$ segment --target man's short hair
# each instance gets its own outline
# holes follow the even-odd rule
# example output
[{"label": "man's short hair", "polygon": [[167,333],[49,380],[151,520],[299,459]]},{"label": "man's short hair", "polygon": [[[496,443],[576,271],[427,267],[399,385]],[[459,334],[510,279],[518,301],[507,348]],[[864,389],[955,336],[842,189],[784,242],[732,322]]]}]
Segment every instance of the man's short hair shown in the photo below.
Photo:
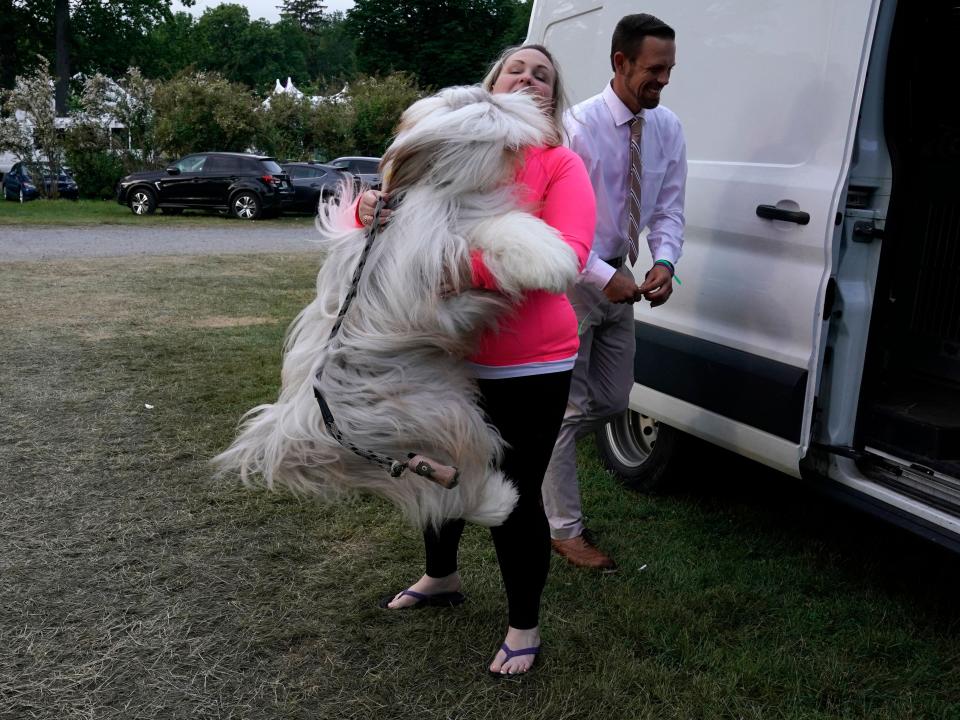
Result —
[{"label": "man's short hair", "polygon": [[645,13],[625,15],[618,23],[613,33],[611,45],[610,59],[612,68],[616,69],[613,62],[614,53],[622,52],[626,58],[633,60],[640,52],[644,38],[648,36],[656,37],[667,40],[675,40],[675,32],[671,27],[655,16]]}]

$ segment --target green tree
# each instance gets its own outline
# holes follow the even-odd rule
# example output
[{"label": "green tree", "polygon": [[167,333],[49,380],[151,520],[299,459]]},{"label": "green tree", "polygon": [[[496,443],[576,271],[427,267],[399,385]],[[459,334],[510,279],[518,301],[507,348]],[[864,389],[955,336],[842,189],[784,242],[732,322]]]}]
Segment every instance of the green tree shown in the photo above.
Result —
[{"label": "green tree", "polygon": [[[72,71],[91,75],[99,71],[114,77],[121,75],[127,67],[138,64],[147,57],[150,47],[147,38],[151,30],[170,16],[171,0],[69,0],[69,18],[65,0],[0,0],[0,30],[10,23],[11,33],[0,33],[0,62],[3,87],[12,88],[12,78],[32,65],[32,58],[39,54],[49,57],[58,57],[56,43],[56,16],[68,19],[69,33],[62,38],[69,48],[69,64]],[[181,5],[191,6],[195,0],[178,0]],[[8,57],[10,64],[3,60],[10,47],[14,50]]]},{"label": "green tree", "polygon": [[[100,0],[74,0],[71,4],[71,30],[72,64],[75,69],[88,74],[101,72],[111,77],[119,77],[131,66],[139,66],[148,50],[146,39],[151,29],[170,16],[171,0],[111,0],[107,3]],[[178,1],[184,5],[192,5],[194,0]]]},{"label": "green tree", "polygon": [[67,97],[69,90],[70,71],[69,42],[69,0],[55,0],[55,60],[56,70],[55,103],[56,112],[58,116],[65,116],[67,111]]},{"label": "green tree", "polygon": [[195,38],[196,23],[192,15],[186,12],[177,12],[166,18],[151,29],[144,40],[144,48],[139,66],[146,77],[157,79],[169,79],[185,69],[198,66],[198,50]]},{"label": "green tree", "polygon": [[181,74],[159,85],[156,90],[153,101],[156,118],[156,137],[159,148],[169,156],[180,156],[187,153],[201,151],[244,151],[251,145],[255,132],[255,114],[256,102],[246,87],[228,81],[216,73],[197,72]]},{"label": "green tree", "polygon": [[197,22],[190,39],[195,48],[195,61],[198,69],[215,72],[233,82],[242,83],[261,92],[265,92],[272,88],[276,79],[285,79],[288,75],[301,84],[309,82],[311,74],[308,68],[311,37],[293,22],[285,20],[272,24],[264,20],[250,21],[248,9],[241,5],[224,3],[205,11]]},{"label": "green tree", "polygon": [[383,73],[393,70],[411,72],[422,86],[437,87],[478,82],[485,69],[504,46],[516,40],[510,33],[522,2],[518,0],[411,0],[401,3],[389,0],[358,0],[347,15],[348,27],[357,40],[357,57],[360,70],[372,74]]},{"label": "green tree", "polygon": [[324,22],[324,11],[327,7],[318,0],[282,0],[281,4],[276,7],[280,10],[280,17],[295,24],[304,31],[314,33],[318,31]]},{"label": "green tree", "polygon": [[196,46],[197,65],[200,69],[217,73],[232,81],[238,81],[247,59],[242,51],[243,44],[248,40],[250,25],[249,13],[246,7],[238,4],[223,3],[213,8],[205,10],[197,22],[192,38]]}]

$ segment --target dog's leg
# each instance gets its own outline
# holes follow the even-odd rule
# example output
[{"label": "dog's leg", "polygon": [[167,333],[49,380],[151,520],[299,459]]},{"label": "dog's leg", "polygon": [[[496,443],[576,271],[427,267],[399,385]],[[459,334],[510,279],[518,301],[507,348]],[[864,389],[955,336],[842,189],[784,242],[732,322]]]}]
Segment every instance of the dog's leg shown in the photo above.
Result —
[{"label": "dog's leg", "polygon": [[578,272],[578,261],[574,250],[567,245],[555,230],[542,221],[527,213],[512,211],[503,215],[480,221],[468,232],[471,246],[481,250],[485,264],[497,281],[499,290],[509,296],[518,296],[523,290],[540,289],[556,293],[564,292],[575,280]]}]

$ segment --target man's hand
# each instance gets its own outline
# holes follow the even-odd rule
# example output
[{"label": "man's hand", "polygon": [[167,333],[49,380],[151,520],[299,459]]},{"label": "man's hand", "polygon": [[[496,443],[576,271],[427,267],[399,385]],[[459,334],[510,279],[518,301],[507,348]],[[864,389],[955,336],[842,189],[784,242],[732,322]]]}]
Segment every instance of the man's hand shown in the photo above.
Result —
[{"label": "man's hand", "polygon": [[669,298],[672,293],[672,276],[668,268],[661,264],[656,264],[646,273],[644,281],[638,288],[639,294],[651,303],[651,307],[656,307],[665,303]]},{"label": "man's hand", "polygon": [[604,294],[611,303],[627,303],[632,304],[638,301],[642,298],[642,294],[641,290],[632,279],[617,271],[603,289]]}]

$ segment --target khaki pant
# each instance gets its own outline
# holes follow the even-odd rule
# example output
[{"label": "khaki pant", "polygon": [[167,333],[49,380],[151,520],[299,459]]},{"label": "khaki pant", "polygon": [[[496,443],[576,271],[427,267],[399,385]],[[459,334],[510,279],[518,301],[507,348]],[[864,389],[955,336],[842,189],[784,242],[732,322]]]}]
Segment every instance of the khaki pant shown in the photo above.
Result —
[{"label": "khaki pant", "polygon": [[[580,330],[580,347],[573,374],[566,412],[544,481],[542,491],[544,506],[553,539],[569,539],[579,536],[584,531],[583,516],[576,470],[576,440],[599,427],[608,419],[626,410],[632,385],[635,348],[634,314],[632,304],[611,304],[601,290],[591,286],[578,285],[567,294],[577,314]],[[625,266],[616,271],[632,277],[629,269]]]}]

